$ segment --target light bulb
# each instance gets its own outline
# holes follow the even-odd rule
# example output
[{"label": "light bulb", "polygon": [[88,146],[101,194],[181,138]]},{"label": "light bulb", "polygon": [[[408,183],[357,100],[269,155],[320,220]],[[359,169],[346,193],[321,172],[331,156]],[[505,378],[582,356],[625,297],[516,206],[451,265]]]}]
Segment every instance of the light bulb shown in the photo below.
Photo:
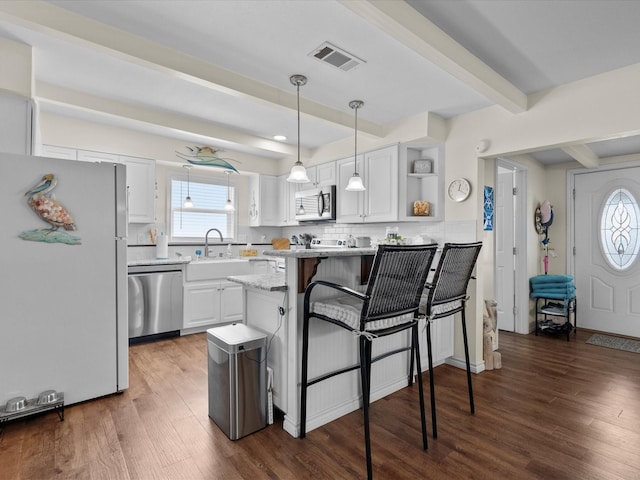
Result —
[{"label": "light bulb", "polygon": [[348,184],[346,188],[347,191],[364,191],[366,190],[363,184],[362,179],[359,175],[358,173],[354,173],[350,178]]},{"label": "light bulb", "polygon": [[288,182],[297,183],[306,183],[310,182],[309,178],[308,178],[306,170],[302,163],[296,163],[292,168],[289,176],[287,179]]}]

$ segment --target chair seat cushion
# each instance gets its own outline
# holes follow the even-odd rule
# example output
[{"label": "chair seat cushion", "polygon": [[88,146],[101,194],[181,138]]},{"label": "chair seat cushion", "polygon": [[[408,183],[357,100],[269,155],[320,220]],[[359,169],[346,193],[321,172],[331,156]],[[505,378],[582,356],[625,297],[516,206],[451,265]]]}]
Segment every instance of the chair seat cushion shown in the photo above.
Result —
[{"label": "chair seat cushion", "polygon": [[[433,306],[431,310],[431,314],[435,317],[445,316],[447,312],[459,310],[462,306],[462,300],[453,300],[455,301],[448,302]],[[424,291],[426,292],[422,294],[420,303],[419,312],[420,314],[425,315],[428,313],[426,311],[427,307],[428,295],[428,291]]]},{"label": "chair seat cushion", "polygon": [[[364,302],[350,295],[342,295],[329,299],[312,302],[310,306],[311,312],[335,319],[343,323],[353,330],[360,331],[360,325],[361,309]],[[365,327],[365,331],[371,332],[392,327],[413,321],[413,314],[406,314],[401,316],[378,320],[368,322]]]}]

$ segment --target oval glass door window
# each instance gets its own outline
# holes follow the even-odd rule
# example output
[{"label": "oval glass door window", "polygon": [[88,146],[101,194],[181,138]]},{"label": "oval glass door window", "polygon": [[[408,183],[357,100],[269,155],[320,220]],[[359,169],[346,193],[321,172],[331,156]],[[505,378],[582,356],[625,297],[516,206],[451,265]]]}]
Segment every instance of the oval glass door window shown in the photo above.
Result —
[{"label": "oval glass door window", "polygon": [[621,271],[630,267],[634,262],[640,250],[639,228],[640,214],[638,203],[631,193],[623,188],[618,188],[609,195],[603,207],[600,220],[600,239],[605,258],[614,269]]}]

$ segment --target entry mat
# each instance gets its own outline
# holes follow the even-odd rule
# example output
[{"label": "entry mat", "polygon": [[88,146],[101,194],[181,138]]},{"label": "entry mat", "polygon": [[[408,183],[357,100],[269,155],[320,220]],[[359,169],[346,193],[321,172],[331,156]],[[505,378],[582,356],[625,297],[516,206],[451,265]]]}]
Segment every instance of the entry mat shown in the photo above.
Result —
[{"label": "entry mat", "polygon": [[585,343],[590,344],[631,352],[640,353],[640,341],[624,338],[600,334],[593,334]]}]

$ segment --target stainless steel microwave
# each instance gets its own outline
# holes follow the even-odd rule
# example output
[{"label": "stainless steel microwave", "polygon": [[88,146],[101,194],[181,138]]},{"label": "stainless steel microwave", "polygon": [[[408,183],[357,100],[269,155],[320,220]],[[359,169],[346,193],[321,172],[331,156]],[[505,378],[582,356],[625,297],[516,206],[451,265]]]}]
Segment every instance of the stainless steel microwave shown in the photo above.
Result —
[{"label": "stainless steel microwave", "polygon": [[295,193],[295,209],[296,213],[295,218],[298,221],[335,221],[336,217],[336,185],[331,185],[320,188],[300,191]]}]

